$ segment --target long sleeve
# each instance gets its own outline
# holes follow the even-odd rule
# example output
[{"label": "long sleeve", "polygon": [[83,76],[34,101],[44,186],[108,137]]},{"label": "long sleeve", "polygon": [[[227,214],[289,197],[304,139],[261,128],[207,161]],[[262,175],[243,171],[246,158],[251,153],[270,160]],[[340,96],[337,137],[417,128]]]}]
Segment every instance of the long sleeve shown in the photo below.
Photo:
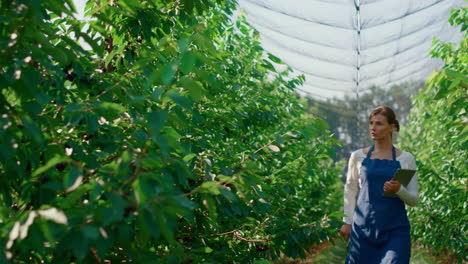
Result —
[{"label": "long sleeve", "polygon": [[[417,177],[417,172],[405,188],[402,184],[400,187],[400,190],[396,193],[400,198],[403,201],[408,205],[410,206],[414,206],[418,203],[419,197],[419,185]],[[410,169],[417,170],[416,163],[414,158],[410,153],[409,156],[405,163],[406,164],[402,164],[402,168],[406,169]]]},{"label": "long sleeve", "polygon": [[344,223],[350,224],[352,223],[352,219],[354,212],[356,204],[357,195],[359,188],[359,171],[357,166],[356,153],[355,151],[351,155],[349,160],[346,181],[344,188],[344,214],[348,216],[343,218]]}]

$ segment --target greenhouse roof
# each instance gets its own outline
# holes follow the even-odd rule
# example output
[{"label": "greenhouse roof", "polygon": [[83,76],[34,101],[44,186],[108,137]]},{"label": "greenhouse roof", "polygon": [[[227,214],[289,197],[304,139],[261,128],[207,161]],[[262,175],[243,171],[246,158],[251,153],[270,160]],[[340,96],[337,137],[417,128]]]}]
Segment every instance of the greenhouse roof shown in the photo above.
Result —
[{"label": "greenhouse roof", "polygon": [[429,57],[429,51],[434,37],[443,41],[457,42],[462,38],[459,30],[450,26],[448,21],[451,9],[465,5],[463,0],[291,0],[239,0],[239,7],[247,12],[247,21],[260,32],[263,47],[281,59],[299,74],[304,74],[306,78],[305,84],[299,88],[300,93],[320,99],[358,95],[373,86],[381,86],[385,87],[405,81],[414,80],[424,80],[441,63]]}]

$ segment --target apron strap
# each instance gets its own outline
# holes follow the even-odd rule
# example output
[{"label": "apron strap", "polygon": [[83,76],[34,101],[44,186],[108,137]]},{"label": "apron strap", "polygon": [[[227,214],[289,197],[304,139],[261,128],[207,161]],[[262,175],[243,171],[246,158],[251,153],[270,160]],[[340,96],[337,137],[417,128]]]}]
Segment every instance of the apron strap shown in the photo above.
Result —
[{"label": "apron strap", "polygon": [[372,151],[374,150],[374,145],[372,145],[369,150],[366,157],[368,159],[370,159]]},{"label": "apron strap", "polygon": [[396,150],[394,146],[392,144],[392,157],[393,161],[396,161]]}]

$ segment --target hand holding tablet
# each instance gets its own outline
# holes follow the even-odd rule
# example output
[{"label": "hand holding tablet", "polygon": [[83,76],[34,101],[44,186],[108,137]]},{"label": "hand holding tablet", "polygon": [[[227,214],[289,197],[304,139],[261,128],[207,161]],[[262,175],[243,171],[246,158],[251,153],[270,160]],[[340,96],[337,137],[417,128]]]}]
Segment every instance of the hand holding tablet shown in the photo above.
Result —
[{"label": "hand holding tablet", "polygon": [[[402,186],[403,185],[405,188],[411,180],[414,175],[415,175],[416,171],[417,170],[405,169],[398,169],[395,173],[392,178],[392,180],[398,180]],[[384,196],[387,197],[396,197],[398,196],[394,193],[392,193],[384,192]]]}]

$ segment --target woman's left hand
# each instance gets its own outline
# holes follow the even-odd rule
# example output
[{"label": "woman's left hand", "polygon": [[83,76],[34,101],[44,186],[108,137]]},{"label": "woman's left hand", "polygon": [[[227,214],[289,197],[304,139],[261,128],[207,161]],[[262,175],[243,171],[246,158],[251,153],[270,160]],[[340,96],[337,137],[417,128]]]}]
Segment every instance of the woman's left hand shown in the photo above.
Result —
[{"label": "woman's left hand", "polygon": [[395,193],[399,191],[401,185],[399,181],[397,180],[392,180],[384,183],[384,192],[386,192]]}]

